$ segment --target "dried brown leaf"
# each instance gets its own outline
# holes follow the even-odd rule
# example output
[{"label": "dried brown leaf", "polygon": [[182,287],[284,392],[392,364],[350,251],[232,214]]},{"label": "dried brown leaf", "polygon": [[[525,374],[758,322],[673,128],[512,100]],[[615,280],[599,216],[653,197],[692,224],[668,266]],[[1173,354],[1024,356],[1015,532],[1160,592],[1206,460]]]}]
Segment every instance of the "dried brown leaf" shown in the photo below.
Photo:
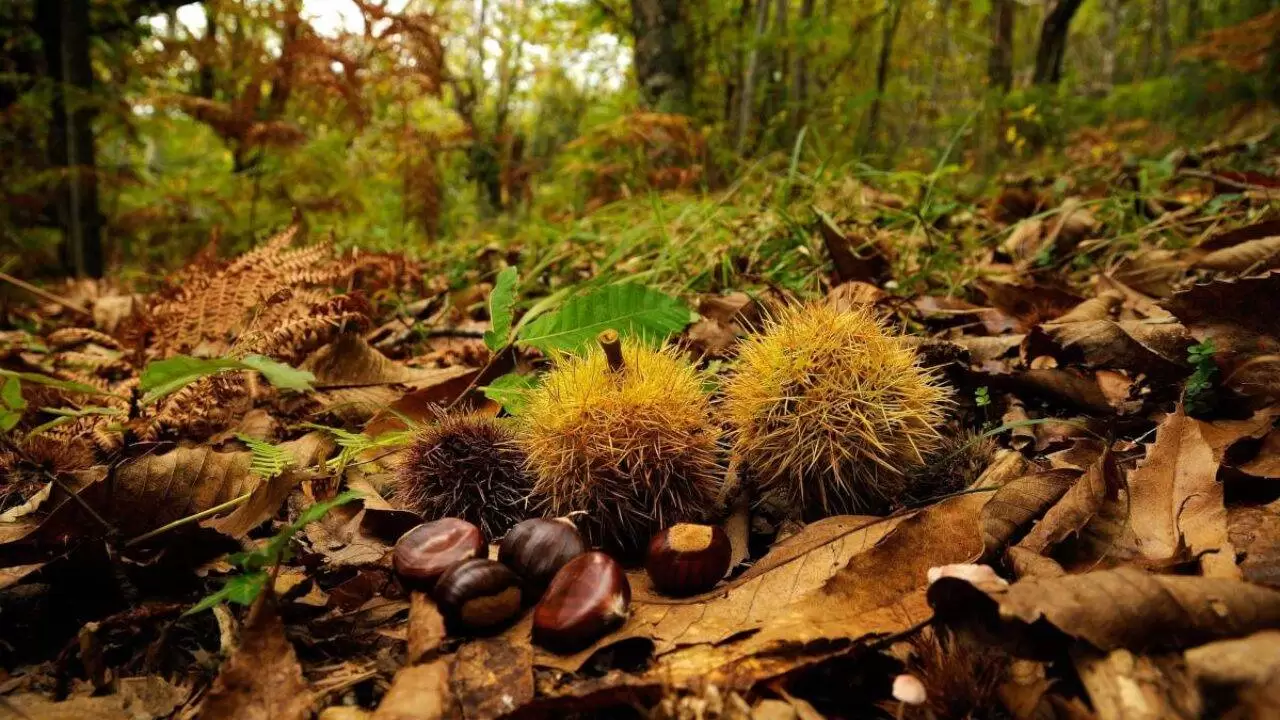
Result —
[{"label": "dried brown leaf", "polygon": [[1201,716],[1203,702],[1195,688],[1188,682],[1181,657],[1176,655],[1138,656],[1124,649],[1111,652],[1081,651],[1073,654],[1075,667],[1100,720],[1162,720],[1172,718],[1197,718]]},{"label": "dried brown leaf", "polygon": [[407,635],[407,664],[419,664],[437,651],[447,634],[443,617],[434,601],[423,592],[411,592]]},{"label": "dried brown leaf", "polygon": [[1109,497],[1114,497],[1116,488],[1115,467],[1109,453],[1103,453],[1045,514],[1043,518],[1018,545],[1023,548],[1042,555],[1071,535],[1077,533],[1088,524]]},{"label": "dried brown leaf", "polygon": [[1210,252],[1196,261],[1193,267],[1227,273],[1254,273],[1273,269],[1280,266],[1280,234],[1246,241],[1235,245]]},{"label": "dried brown leaf", "polygon": [[1257,507],[1233,507],[1228,510],[1227,523],[1229,541],[1241,556],[1239,567],[1244,579],[1280,590],[1280,503],[1273,503],[1269,506]]},{"label": "dried brown leaf", "polygon": [[285,635],[283,625],[276,611],[273,594],[269,591],[261,594],[251,611],[243,630],[239,646],[223,664],[204,702],[201,714],[202,720],[303,720],[311,715],[312,691],[304,678],[293,647]]},{"label": "dried brown leaf", "polygon": [[1151,560],[1160,561],[1174,559],[1184,547],[1195,557],[1200,557],[1206,573],[1229,577],[1239,577],[1226,531],[1226,515],[1222,486],[1217,480],[1218,463],[1210,446],[1203,436],[1201,423],[1186,416],[1180,407],[1175,413],[1166,417],[1157,429],[1155,442],[1148,449],[1147,457],[1129,476],[1127,485],[1131,504],[1131,523],[1143,556]]},{"label": "dried brown leaf", "polygon": [[1083,471],[1071,469],[1056,469],[1025,475],[1013,480],[996,491],[982,510],[982,533],[985,553],[992,556],[1023,531],[1045,511],[1059,500],[1075,483]]},{"label": "dried brown leaf", "polygon": [[1170,298],[1165,305],[1184,325],[1197,340],[1212,339],[1215,349],[1214,360],[1220,369],[1224,385],[1247,396],[1269,399],[1280,398],[1280,313],[1261,311],[1273,304],[1276,297],[1280,297],[1280,272],[1273,271],[1262,275],[1234,280],[1221,280],[1195,286]]},{"label": "dried brown leaf", "polygon": [[172,684],[157,676],[119,678],[114,694],[99,696],[77,696],[61,701],[54,701],[35,693],[0,696],[0,717],[4,720],[143,720],[168,717],[188,697],[188,690]]},{"label": "dried brown leaf", "polygon": [[532,700],[534,696],[533,653],[528,642],[512,642],[504,638],[487,638],[466,644],[454,655],[450,678],[450,685],[465,720],[489,720],[507,715]]},{"label": "dried brown leaf", "polygon": [[373,715],[373,720],[439,720],[447,716],[453,704],[452,695],[449,684],[449,661],[441,659],[427,664],[405,666],[398,671],[393,679],[390,687]]},{"label": "dried brown leaf", "polygon": [[993,632],[992,641],[1007,643],[1016,653],[1038,657],[1060,651],[1062,641],[1074,637],[1106,652],[1123,648],[1137,652],[1186,648],[1219,639],[1244,636],[1256,631],[1280,626],[1280,592],[1233,579],[1153,575],[1131,567],[1050,578],[1031,577],[1008,586],[986,585],[979,587],[955,578],[942,578],[929,587],[928,598],[941,621]]}]

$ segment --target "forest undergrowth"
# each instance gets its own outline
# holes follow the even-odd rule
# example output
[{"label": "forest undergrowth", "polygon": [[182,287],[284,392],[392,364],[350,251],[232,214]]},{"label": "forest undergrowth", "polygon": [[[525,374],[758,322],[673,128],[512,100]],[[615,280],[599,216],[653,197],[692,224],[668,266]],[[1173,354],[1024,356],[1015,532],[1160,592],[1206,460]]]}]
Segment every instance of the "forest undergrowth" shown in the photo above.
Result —
[{"label": "forest undergrowth", "polygon": [[[978,183],[951,164],[895,172],[809,164],[799,152],[754,165],[723,190],[612,197],[580,218],[491,227],[440,253],[347,252],[308,228],[305,214],[250,252],[223,258],[215,242],[163,280],[14,287],[6,299],[0,358],[0,718],[480,718],[569,716],[685,718],[1272,717],[1280,708],[1280,266],[1280,136],[1264,127],[1146,157],[1123,144],[1137,126],[1078,133],[1061,166]],[[567,543],[562,572],[530,565],[548,536]],[[524,520],[567,518],[513,532]]]}]

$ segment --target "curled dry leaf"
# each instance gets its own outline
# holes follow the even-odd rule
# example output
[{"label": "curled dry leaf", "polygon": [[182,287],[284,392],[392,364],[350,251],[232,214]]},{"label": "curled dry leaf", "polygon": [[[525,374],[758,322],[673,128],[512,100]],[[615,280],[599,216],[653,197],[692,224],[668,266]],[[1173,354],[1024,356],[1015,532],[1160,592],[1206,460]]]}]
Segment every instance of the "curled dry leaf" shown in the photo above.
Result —
[{"label": "curled dry leaf", "polygon": [[1051,354],[1062,363],[1087,367],[1120,369],[1162,378],[1177,378],[1187,373],[1184,360],[1192,340],[1180,323],[1167,320],[1139,320],[1116,321],[1108,319],[1093,319],[1074,321],[1061,320],[1042,324],[1028,335],[1024,346],[1029,357]]},{"label": "curled dry leaf", "polygon": [[266,591],[259,596],[243,629],[239,646],[221,666],[219,674],[204,701],[201,718],[208,720],[303,720],[311,715],[312,692],[304,678],[293,647],[285,635],[283,625],[276,611],[273,593]]},{"label": "curled dry leaf", "polygon": [[365,342],[357,333],[346,333],[310,356],[301,367],[314,373],[316,379],[313,385],[322,408],[349,422],[364,422],[380,410],[401,399],[406,390],[444,405],[463,390],[477,373],[476,369],[463,366],[435,369],[412,368],[391,360]]},{"label": "curled dry leaf", "polygon": [[1077,533],[1089,523],[1107,499],[1115,496],[1118,483],[1115,466],[1109,453],[1103,452],[1094,462],[1045,514],[1043,518],[1019,544],[1021,548],[1039,554],[1043,554],[1071,535]]},{"label": "curled dry leaf", "polygon": [[[810,548],[800,561],[778,565],[765,576],[757,576],[753,602],[769,604],[769,592],[787,595],[787,602],[776,605],[766,622],[761,622],[751,602],[737,601],[733,606],[710,602],[672,603],[651,632],[662,634],[669,652],[658,655],[646,673],[615,680],[637,687],[657,683],[679,688],[718,683],[744,688],[805,664],[842,652],[862,641],[904,631],[928,618],[925,590],[928,568],[974,560],[980,555],[979,514],[986,499],[981,492],[959,496],[896,519],[896,524],[871,546],[847,558],[839,558],[835,541]],[[724,631],[738,619],[738,630],[717,640],[708,632],[695,644],[686,644],[683,629],[705,624],[718,616],[715,626]],[[786,590],[798,577],[824,575],[828,578],[803,594]],[[573,684],[557,691],[571,694],[586,690]],[[534,664],[548,664],[540,653]]]},{"label": "curled dry leaf", "polygon": [[1221,371],[1223,385],[1247,396],[1268,399],[1280,398],[1280,313],[1259,311],[1271,306],[1280,294],[1280,272],[1273,271],[1260,276],[1230,280],[1222,280],[1195,286],[1170,298],[1165,305],[1186,327],[1197,340],[1211,339],[1215,348],[1214,361]]},{"label": "curled dry leaf", "polygon": [[1206,686],[1238,689],[1250,686],[1263,686],[1280,682],[1280,631],[1270,630],[1258,632],[1243,638],[1213,642],[1188,650],[1184,653],[1187,669],[1198,682]]},{"label": "curled dry leaf", "polygon": [[1081,640],[1104,652],[1125,648],[1136,652],[1187,648],[1217,639],[1245,636],[1256,631],[1280,626],[1280,592],[1237,580],[1217,578],[1152,575],[1128,566],[1109,570],[1047,578],[1031,577],[1007,587],[992,585],[975,586],[959,580],[944,578],[929,587],[928,600],[942,622],[983,632],[994,642],[1006,645],[1017,654],[1040,658],[1055,655],[1069,639]]},{"label": "curled dry leaf", "polygon": [[456,710],[449,684],[449,660],[439,659],[429,663],[418,665],[406,665],[397,672],[387,692],[373,715],[373,720],[441,720]]},{"label": "curled dry leaf", "polygon": [[1229,577],[1239,577],[1227,533],[1227,518],[1222,485],[1217,480],[1218,462],[1202,431],[1202,423],[1186,416],[1180,406],[1176,412],[1166,417],[1157,429],[1155,442],[1148,449],[1147,456],[1129,476],[1127,485],[1131,504],[1131,524],[1143,556],[1150,560],[1171,560],[1184,548],[1195,557],[1200,557],[1205,573]]},{"label": "curled dry leaf", "polygon": [[982,510],[982,534],[985,553],[989,556],[993,556],[1027,528],[1070,489],[1081,475],[1082,471],[1066,468],[1061,468],[1022,476],[1009,482],[996,491]]},{"label": "curled dry leaf", "polygon": [[986,280],[977,282],[977,287],[985,296],[989,304],[1006,313],[1019,319],[1026,329],[1043,322],[1050,321],[1063,315],[1081,303],[1084,299],[1066,290],[1052,286],[1042,285],[1017,284]]},{"label": "curled dry leaf", "polygon": [[1227,523],[1229,541],[1241,556],[1239,567],[1244,579],[1280,590],[1280,501],[1267,506],[1259,507],[1233,507],[1228,510]]}]

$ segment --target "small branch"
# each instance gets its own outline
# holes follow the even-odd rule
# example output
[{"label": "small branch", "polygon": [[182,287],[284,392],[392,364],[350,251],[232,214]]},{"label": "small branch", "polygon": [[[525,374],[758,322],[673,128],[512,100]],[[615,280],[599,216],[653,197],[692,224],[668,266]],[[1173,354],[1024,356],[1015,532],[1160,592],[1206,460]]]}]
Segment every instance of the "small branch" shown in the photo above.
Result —
[{"label": "small branch", "polygon": [[1220,176],[1208,172],[1191,169],[1183,169],[1178,171],[1178,176],[1188,177],[1196,179],[1208,180],[1214,183],[1233,189],[1243,191],[1258,191],[1269,192],[1274,190],[1274,188],[1243,182]]},{"label": "small branch", "polygon": [[625,367],[619,336],[617,332],[611,328],[600,333],[597,338],[606,358],[609,368],[613,373],[621,372]]},{"label": "small branch", "polygon": [[239,506],[249,499],[252,494],[251,491],[218,505],[171,522],[163,526],[128,540],[123,547],[130,547],[148,540],[175,528],[198,521],[232,508]]},{"label": "small branch", "polygon": [[10,283],[48,302],[54,303],[92,321],[93,316],[90,312],[60,297],[6,273],[0,272],[0,280]]}]

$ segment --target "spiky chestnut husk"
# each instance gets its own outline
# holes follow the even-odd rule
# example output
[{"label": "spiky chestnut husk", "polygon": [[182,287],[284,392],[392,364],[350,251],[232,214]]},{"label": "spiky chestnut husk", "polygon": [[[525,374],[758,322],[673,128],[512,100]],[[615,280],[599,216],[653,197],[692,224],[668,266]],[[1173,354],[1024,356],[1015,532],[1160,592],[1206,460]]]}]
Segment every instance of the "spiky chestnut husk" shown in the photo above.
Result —
[{"label": "spiky chestnut husk", "polygon": [[990,465],[998,448],[998,443],[991,437],[982,435],[967,429],[949,429],[944,429],[942,441],[925,464],[910,469],[906,472],[908,480],[906,501],[912,504],[924,503],[966,489],[974,483]]},{"label": "spiky chestnut husk", "polygon": [[775,308],[761,333],[742,341],[735,370],[725,386],[725,414],[731,426],[734,450],[763,493],[811,517],[881,508],[901,501],[909,489],[909,470],[921,466],[942,441],[938,430],[946,415],[948,392],[933,373],[921,367],[916,351],[897,336],[888,333],[869,309],[838,310],[824,304]]},{"label": "spiky chestnut husk", "polygon": [[420,513],[426,521],[449,517],[461,518],[478,526],[488,538],[500,537],[515,524],[529,517],[528,500],[531,483],[525,469],[525,458],[516,443],[514,432],[505,421],[481,415],[447,416],[421,430],[413,440],[400,467],[389,499],[397,506]]},{"label": "spiky chestnut husk", "polygon": [[639,550],[659,528],[679,522],[704,520],[714,509],[723,475],[718,448],[720,432],[703,389],[704,375],[679,356],[674,348],[655,350],[630,340],[621,342],[622,368],[611,370],[605,352],[596,347],[578,356],[560,356],[538,389],[531,391],[523,414],[520,438],[534,482],[534,496],[545,514],[562,516],[577,512],[575,520],[591,542],[627,553]]}]

